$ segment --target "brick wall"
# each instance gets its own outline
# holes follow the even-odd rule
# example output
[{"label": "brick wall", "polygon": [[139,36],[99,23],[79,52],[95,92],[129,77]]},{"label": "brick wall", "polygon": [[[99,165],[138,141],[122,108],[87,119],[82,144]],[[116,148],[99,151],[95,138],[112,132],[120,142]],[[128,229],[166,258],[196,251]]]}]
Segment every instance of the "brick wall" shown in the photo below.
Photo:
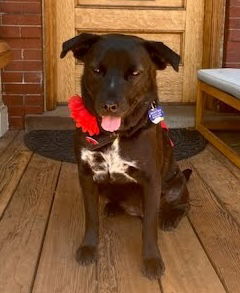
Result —
[{"label": "brick wall", "polygon": [[227,8],[226,23],[225,43],[224,66],[227,67],[233,67],[240,68],[240,0],[228,0]]},{"label": "brick wall", "polygon": [[4,102],[8,107],[10,124],[11,128],[23,128],[24,124],[24,115],[31,113],[41,113],[43,110],[43,90],[42,47],[42,30],[41,7],[41,0],[0,0],[0,38],[6,40],[12,49],[13,53],[13,61],[2,71],[3,97]]}]

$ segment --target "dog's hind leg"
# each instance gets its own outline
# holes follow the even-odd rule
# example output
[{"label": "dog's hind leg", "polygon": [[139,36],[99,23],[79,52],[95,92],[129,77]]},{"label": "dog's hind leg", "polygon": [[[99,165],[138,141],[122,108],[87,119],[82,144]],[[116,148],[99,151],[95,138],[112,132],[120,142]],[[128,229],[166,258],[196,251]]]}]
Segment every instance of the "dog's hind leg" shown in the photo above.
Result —
[{"label": "dog's hind leg", "polygon": [[159,225],[161,229],[166,231],[170,231],[176,228],[182,218],[186,215],[189,210],[190,206],[189,201],[189,194],[187,189],[186,182],[188,178],[186,178],[186,174],[183,174],[178,168],[175,174],[166,184],[161,197],[159,216]]}]

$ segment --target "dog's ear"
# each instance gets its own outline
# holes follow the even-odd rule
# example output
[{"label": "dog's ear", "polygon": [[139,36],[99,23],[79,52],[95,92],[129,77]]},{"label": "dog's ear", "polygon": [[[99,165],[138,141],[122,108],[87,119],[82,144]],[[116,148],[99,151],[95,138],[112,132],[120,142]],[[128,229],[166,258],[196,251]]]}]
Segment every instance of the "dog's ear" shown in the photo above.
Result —
[{"label": "dog's ear", "polygon": [[85,33],[83,33],[69,40],[64,42],[62,46],[62,51],[60,57],[60,58],[64,58],[69,51],[71,50],[73,53],[75,58],[82,60],[82,59],[86,54],[93,44],[97,42],[101,37],[101,36],[93,34]]},{"label": "dog's ear", "polygon": [[169,64],[173,67],[175,71],[179,71],[180,57],[180,56],[168,47],[161,42],[150,41],[146,41],[145,43],[144,41],[144,46],[148,52],[152,61],[157,67],[157,69],[162,70],[166,68],[167,64]]}]

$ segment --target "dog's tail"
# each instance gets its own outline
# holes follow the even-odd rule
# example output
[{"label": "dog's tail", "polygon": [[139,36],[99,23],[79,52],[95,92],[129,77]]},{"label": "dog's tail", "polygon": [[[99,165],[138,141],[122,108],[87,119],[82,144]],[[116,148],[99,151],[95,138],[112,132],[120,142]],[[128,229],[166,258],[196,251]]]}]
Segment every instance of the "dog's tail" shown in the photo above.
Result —
[{"label": "dog's tail", "polygon": [[184,174],[184,175],[186,179],[187,182],[189,180],[192,173],[192,170],[190,169],[186,169],[181,172]]}]

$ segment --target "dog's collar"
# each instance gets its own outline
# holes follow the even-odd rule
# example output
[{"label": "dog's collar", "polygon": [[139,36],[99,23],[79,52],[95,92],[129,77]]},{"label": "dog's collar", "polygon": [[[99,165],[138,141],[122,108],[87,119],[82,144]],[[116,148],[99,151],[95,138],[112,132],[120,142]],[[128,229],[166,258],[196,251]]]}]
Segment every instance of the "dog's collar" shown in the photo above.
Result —
[{"label": "dog's collar", "polygon": [[[93,136],[89,136],[85,133],[81,132],[81,143],[83,147],[88,149],[91,151],[97,150],[107,146],[112,143],[118,137],[125,137],[129,138],[135,134],[140,130],[145,129],[155,125],[149,122],[146,124],[150,125],[147,128],[147,125],[140,127],[134,131],[133,131],[126,136],[122,135],[118,133],[109,133],[111,134],[104,133],[97,135]],[[161,120],[160,124],[162,129],[166,131],[170,145],[173,147],[174,145],[171,139],[168,134],[168,128],[165,122]]]},{"label": "dog's collar", "polygon": [[81,143],[83,147],[88,149],[91,151],[97,150],[102,148],[110,144],[118,137],[119,137],[119,134],[115,133],[109,133],[111,134],[103,133],[98,134],[100,135],[89,136],[85,133],[81,133]]},{"label": "dog's collar", "polygon": [[143,114],[137,123],[131,127],[127,129],[120,130],[116,132],[111,133],[105,132],[100,132],[96,117],[89,112],[84,105],[83,100],[80,96],[76,95],[71,97],[69,101],[69,108],[71,112],[71,116],[74,120],[77,128],[81,128],[81,140],[82,145],[90,150],[96,150],[108,145],[114,141],[118,137],[130,137],[134,135],[141,130],[152,127],[157,124],[161,123],[162,128],[166,129],[165,122],[163,125],[162,121],[164,120],[164,114],[162,109],[159,104],[157,100],[147,101],[145,103],[145,110]]}]

